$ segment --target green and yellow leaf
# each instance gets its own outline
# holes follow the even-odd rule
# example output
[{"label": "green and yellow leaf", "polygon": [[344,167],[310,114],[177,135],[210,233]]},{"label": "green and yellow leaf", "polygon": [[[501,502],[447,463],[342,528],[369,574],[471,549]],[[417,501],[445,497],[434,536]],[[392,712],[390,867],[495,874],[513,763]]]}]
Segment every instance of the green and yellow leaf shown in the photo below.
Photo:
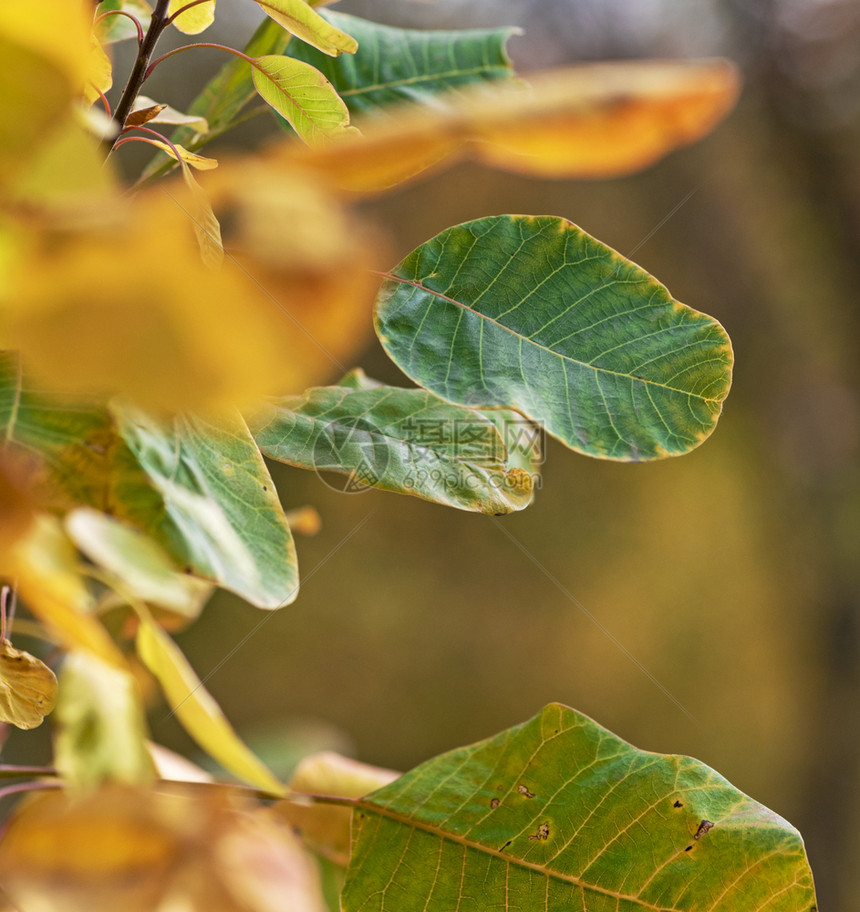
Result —
[{"label": "green and yellow leaf", "polygon": [[290,57],[274,55],[264,55],[254,59],[252,63],[252,78],[257,91],[263,99],[288,121],[300,138],[311,147],[322,145],[334,137],[341,137],[349,132],[349,113],[345,104],[327,79],[311,65]]},{"label": "green and yellow leaf", "polygon": [[357,802],[353,822],[352,858],[342,899],[342,912],[378,912],[393,905],[401,912],[445,912],[468,903],[477,908],[593,912],[703,912],[739,912],[767,908],[769,912],[810,912],[816,908],[813,882],[801,837],[785,820],[743,794],[710,768],[692,758],[640,751],[581,714],[554,703],[531,720],[477,744],[442,754]]},{"label": "green and yellow leaf", "polygon": [[337,56],[344,52],[354,54],[358,47],[357,41],[348,34],[314,11],[306,0],[257,0],[258,3],[271,18],[291,34],[328,55]]}]

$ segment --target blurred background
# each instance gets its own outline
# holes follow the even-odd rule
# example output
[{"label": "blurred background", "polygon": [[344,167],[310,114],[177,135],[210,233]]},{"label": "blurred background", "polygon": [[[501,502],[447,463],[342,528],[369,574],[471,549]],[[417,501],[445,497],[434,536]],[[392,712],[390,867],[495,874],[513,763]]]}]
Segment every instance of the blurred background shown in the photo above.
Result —
[{"label": "blurred background", "polygon": [[[344,0],[337,8],[391,24],[427,28],[520,25],[509,47],[519,72],[595,59],[726,55],[741,65],[746,83],[738,109],[712,136],[632,178],[597,183],[536,181],[463,165],[391,193],[363,207],[388,232],[392,265],[435,233],[457,222],[502,212],[565,216],[655,274],[679,300],[719,318],[732,337],[736,355],[735,383],[714,436],[689,456],[645,466],[592,461],[550,443],[535,504],[523,513],[494,520],[374,491],[352,496],[336,493],[311,474],[275,466],[274,477],[288,509],[312,502],[323,518],[320,534],[298,541],[304,588],[294,606],[267,616],[221,594],[179,641],[239,731],[282,770],[300,752],[330,746],[399,770],[524,720],[552,700],[571,704],[643,749],[695,755],[796,825],[805,837],[823,911],[850,912],[860,891],[860,662],[860,358],[860,4],[853,0]],[[221,0],[222,40],[241,45],[260,17],[247,0]],[[357,360],[372,377],[407,385],[371,338]],[[155,739],[193,754],[193,746],[162,713],[152,719]]]}]

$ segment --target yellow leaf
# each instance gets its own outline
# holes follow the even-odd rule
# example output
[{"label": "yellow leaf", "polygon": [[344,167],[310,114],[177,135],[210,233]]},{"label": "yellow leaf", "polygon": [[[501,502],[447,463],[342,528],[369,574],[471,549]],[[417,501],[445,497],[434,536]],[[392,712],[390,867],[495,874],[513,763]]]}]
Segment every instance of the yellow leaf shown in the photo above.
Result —
[{"label": "yellow leaf", "polygon": [[[170,144],[153,139],[150,139],[151,144],[156,146],[161,149],[173,158],[192,166],[199,170],[212,170],[218,167],[218,161],[189,151],[179,144]],[[153,119],[157,118],[158,111],[153,115]]]},{"label": "yellow leaf", "polygon": [[359,46],[356,40],[331,24],[313,10],[306,0],[256,0],[268,15],[291,34],[330,56],[337,56],[343,52],[354,54]]},{"label": "yellow leaf", "polygon": [[35,504],[30,488],[31,474],[28,467],[22,459],[16,458],[6,450],[0,453],[0,573],[4,562],[4,555],[17,541],[25,536],[34,518]]},{"label": "yellow leaf", "polygon": [[7,639],[0,639],[0,720],[11,723],[21,729],[31,729],[39,726],[54,707],[57,691],[57,681],[53,671],[40,660],[25,651],[16,649]]},{"label": "yellow leaf", "polygon": [[6,555],[2,569],[6,576],[17,580],[19,595],[33,614],[43,623],[49,635],[69,651],[79,649],[94,654],[113,666],[124,667],[124,660],[105,629],[92,613],[93,601],[77,568],[77,559],[71,543],[63,532],[57,519],[43,514],[38,516],[27,533]]},{"label": "yellow leaf", "polygon": [[735,103],[739,85],[737,71],[728,61],[645,61],[632,63],[586,65],[536,76],[529,87],[516,84],[462,93],[446,107],[437,110],[403,111],[399,118],[361,125],[362,136],[351,136],[310,151],[293,144],[275,153],[276,160],[312,167],[340,188],[368,193],[396,184],[446,158],[469,156],[506,170],[547,177],[601,178],[617,176],[646,167],[675,148],[704,137]]},{"label": "yellow leaf", "polygon": [[0,347],[21,350],[26,367],[46,390],[81,395],[125,395],[144,409],[171,413],[228,407],[251,408],[265,395],[282,395],[345,373],[345,361],[371,332],[371,304],[376,282],[367,267],[375,265],[369,235],[342,210],[335,197],[315,185],[314,178],[248,162],[211,173],[207,185],[216,217],[223,212],[231,229],[224,243],[231,252],[219,270],[206,267],[193,247],[195,230],[207,227],[207,220],[181,185],[169,184],[109,211],[101,226],[66,232],[59,227],[19,237],[0,334]]},{"label": "yellow leaf", "polygon": [[150,619],[143,618],[137,636],[137,650],[141,660],[160,683],[171,709],[192,737],[215,759],[226,769],[244,781],[274,795],[283,794],[284,788],[264,765],[239,738],[214,699],[199,679],[182,653],[172,640]]},{"label": "yellow leaf", "polygon": [[[192,7],[172,21],[175,27],[185,34],[198,34],[210,26],[214,20],[215,12],[215,0],[209,0]],[[168,7],[168,15],[171,16],[188,4],[190,0],[170,0]]]},{"label": "yellow leaf", "polygon": [[3,101],[0,111],[0,182],[6,183],[27,160],[30,152],[47,138],[69,111],[72,101],[82,93],[89,74],[91,62],[89,30],[82,3],[71,0],[48,0],[39,6],[37,15],[29,3],[6,0],[0,4],[0,97]]},{"label": "yellow leaf", "polygon": [[[332,752],[323,752],[305,757],[299,764],[289,784],[291,791],[298,793],[329,795],[351,798],[359,798],[388,784],[400,776],[398,772],[368,765]],[[339,865],[346,866],[349,860],[351,821],[351,808],[302,801],[301,794],[277,802],[276,811],[291,823],[311,848]]]},{"label": "yellow leaf", "polygon": [[91,47],[88,74],[88,82],[84,90],[85,99],[91,103],[96,101],[100,94],[105,94],[112,86],[112,63],[107,53],[95,36],[91,36]]},{"label": "yellow leaf", "polygon": [[129,670],[108,665],[89,653],[72,652],[65,659],[61,670],[60,691],[54,722],[55,738],[54,763],[66,782],[78,787],[92,788],[106,781],[133,783],[149,782],[153,777],[154,769],[147,750],[143,706],[135,679]]}]

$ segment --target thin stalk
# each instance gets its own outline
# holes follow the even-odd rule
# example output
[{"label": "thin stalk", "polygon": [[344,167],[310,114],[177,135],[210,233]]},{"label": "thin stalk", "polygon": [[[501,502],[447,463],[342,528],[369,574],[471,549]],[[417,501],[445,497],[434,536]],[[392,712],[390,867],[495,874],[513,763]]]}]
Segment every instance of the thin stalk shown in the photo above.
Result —
[{"label": "thin stalk", "polygon": [[[115,112],[114,118],[121,130],[146,79],[149,62],[159,38],[169,23],[167,12],[169,0],[156,0],[149,27],[143,40],[140,44],[138,54],[130,75]],[[114,147],[112,142],[109,148]]]},{"label": "thin stalk", "polygon": [[174,49],[160,56],[150,63],[147,68],[145,74],[145,78],[149,77],[156,66],[165,60],[181,52],[194,48],[212,48],[222,50],[233,54],[245,60],[253,65],[253,59],[242,52],[224,45],[213,43],[205,43],[201,42],[182,46]]}]

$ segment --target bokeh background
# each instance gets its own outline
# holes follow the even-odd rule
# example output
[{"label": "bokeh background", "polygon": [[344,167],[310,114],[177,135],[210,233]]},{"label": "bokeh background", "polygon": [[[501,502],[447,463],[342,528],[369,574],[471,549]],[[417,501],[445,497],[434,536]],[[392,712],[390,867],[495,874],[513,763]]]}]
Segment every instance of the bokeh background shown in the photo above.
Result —
[{"label": "bokeh background", "polygon": [[[179,641],[240,732],[283,770],[301,751],[330,746],[399,770],[524,720],[549,701],[567,702],[644,749],[693,754],[796,825],[805,836],[823,911],[852,912],[860,891],[860,458],[858,353],[860,262],[860,5],[852,0],[344,0],[338,8],[392,24],[432,28],[515,24],[525,29],[509,46],[520,72],[592,59],[726,55],[741,65],[746,85],[738,109],[712,136],[636,176],[609,182],[544,182],[462,165],[389,194],[363,208],[387,232],[392,265],[433,234],[459,221],[499,213],[553,214],[568,218],[654,273],[678,299],[718,317],[734,339],[735,383],[716,434],[690,456],[644,466],[591,461],[550,443],[537,500],[525,513],[493,520],[379,492],[339,495],[311,474],[276,466],[273,472],[287,508],[314,503],[324,520],[318,536],[298,540],[304,583],[296,604],[265,616],[227,596],[218,596]],[[259,19],[248,0],[220,0],[222,40],[241,45]],[[406,384],[370,337],[356,359],[373,377]],[[162,712],[152,719],[155,738],[193,754],[193,746]]]}]

